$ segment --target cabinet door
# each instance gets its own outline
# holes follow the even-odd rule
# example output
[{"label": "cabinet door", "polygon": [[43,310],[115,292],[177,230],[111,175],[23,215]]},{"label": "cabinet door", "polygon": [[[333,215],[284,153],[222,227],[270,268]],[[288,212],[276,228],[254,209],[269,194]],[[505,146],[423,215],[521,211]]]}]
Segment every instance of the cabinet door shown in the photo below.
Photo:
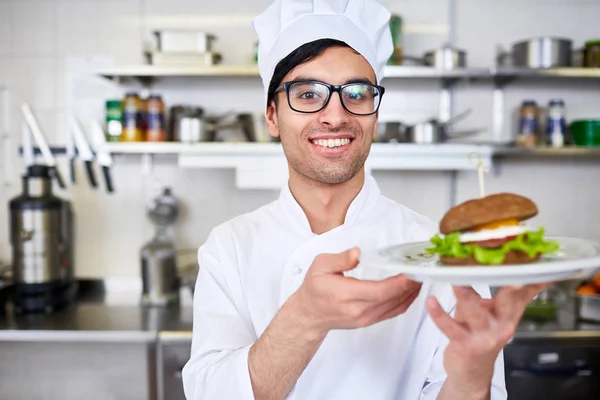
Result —
[{"label": "cabinet door", "polygon": [[155,386],[154,352],[153,345],[147,343],[73,342],[1,342],[0,347],[0,398],[15,400],[66,400],[75,399],[98,400],[155,400]]},{"label": "cabinet door", "polygon": [[183,384],[181,372],[184,365],[189,360],[191,348],[191,340],[160,340],[158,347],[158,367],[159,371],[158,380],[158,384],[159,400],[186,400],[183,389]]}]

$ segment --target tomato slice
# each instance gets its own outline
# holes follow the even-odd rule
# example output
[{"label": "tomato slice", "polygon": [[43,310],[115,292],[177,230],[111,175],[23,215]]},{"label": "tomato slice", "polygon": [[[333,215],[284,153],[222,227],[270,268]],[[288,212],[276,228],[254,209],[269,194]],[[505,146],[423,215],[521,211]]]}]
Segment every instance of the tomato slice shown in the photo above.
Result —
[{"label": "tomato slice", "polygon": [[499,248],[505,243],[515,239],[518,235],[512,235],[514,236],[510,236],[503,238],[495,239],[491,239],[483,241],[478,241],[468,242],[464,244],[473,244],[483,248]]}]

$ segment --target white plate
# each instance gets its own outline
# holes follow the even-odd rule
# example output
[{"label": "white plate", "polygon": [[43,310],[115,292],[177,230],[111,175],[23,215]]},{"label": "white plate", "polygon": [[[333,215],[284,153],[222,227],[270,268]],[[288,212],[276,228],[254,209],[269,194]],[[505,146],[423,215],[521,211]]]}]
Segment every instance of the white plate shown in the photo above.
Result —
[{"label": "white plate", "polygon": [[456,285],[464,285],[485,284],[491,286],[515,285],[559,281],[587,276],[596,269],[600,267],[600,244],[591,240],[578,238],[549,236],[548,240],[558,241],[560,248],[555,254],[541,257],[536,263],[501,266],[446,266],[440,263],[437,255],[431,256],[424,250],[433,245],[429,242],[410,243],[383,248],[376,251],[366,252],[361,256],[360,265],[365,269],[373,268],[386,270],[395,274],[403,274],[413,280],[421,282],[441,282]]}]

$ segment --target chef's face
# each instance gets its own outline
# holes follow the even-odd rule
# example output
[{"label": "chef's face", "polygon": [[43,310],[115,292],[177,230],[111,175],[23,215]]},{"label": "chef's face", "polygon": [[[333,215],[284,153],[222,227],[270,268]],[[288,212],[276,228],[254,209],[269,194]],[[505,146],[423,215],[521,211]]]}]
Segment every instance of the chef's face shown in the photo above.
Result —
[{"label": "chef's face", "polygon": [[[292,173],[296,173],[311,180],[326,184],[339,184],[347,181],[361,171],[368,155],[372,141],[376,132],[377,115],[360,116],[349,113],[343,107],[338,93],[332,92],[330,100],[324,109],[315,113],[301,113],[290,109],[284,89],[276,93],[277,101],[270,104],[266,113],[269,132],[275,137],[279,136]],[[283,78],[282,82],[304,79],[309,79],[335,85],[367,80],[372,83],[376,83],[375,75],[372,68],[365,58],[350,48],[344,47],[330,47],[318,57],[296,67]],[[335,140],[332,148],[329,139]]]}]

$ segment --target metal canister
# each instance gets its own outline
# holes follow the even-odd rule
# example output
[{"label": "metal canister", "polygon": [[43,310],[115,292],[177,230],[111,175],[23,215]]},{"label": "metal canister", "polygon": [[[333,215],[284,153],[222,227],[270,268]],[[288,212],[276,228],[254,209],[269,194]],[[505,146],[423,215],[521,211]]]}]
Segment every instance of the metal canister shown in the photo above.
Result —
[{"label": "metal canister", "polygon": [[57,197],[52,194],[52,184],[48,166],[34,165],[28,168],[28,173],[23,178],[23,193],[10,201],[10,238],[13,255],[13,278],[15,285],[13,296],[15,311],[25,313],[50,312],[68,305],[73,299],[73,248],[72,213],[70,203]]}]

